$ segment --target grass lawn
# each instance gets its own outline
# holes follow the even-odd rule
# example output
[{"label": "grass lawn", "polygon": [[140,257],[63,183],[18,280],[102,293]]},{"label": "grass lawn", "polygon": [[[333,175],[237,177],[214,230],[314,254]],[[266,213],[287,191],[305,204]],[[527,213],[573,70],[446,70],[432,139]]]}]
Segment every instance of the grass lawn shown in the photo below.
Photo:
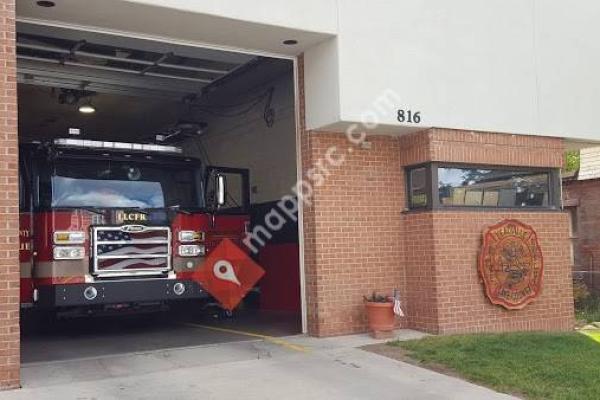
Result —
[{"label": "grass lawn", "polygon": [[555,334],[537,333],[512,333],[508,334],[496,334],[428,337],[423,339],[403,342],[393,342],[388,345],[399,347],[405,355],[437,370],[450,370],[470,381],[490,387],[498,391],[523,396],[529,399],[559,400],[574,399],[600,399],[600,343],[585,335],[578,333]]}]

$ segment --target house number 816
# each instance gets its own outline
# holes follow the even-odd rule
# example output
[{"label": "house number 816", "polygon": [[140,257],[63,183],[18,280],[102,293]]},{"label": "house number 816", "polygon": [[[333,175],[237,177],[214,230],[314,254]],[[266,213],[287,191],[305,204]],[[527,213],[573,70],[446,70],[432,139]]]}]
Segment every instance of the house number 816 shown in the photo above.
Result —
[{"label": "house number 816", "polygon": [[411,110],[398,109],[397,114],[397,120],[400,122],[416,123],[417,124],[421,122],[421,120],[420,111],[414,112]]}]

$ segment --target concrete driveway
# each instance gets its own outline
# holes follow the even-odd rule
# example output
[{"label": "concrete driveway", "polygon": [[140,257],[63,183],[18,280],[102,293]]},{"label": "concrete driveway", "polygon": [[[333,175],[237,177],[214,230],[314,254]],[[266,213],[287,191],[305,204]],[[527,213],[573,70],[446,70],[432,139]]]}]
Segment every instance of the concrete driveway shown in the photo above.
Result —
[{"label": "concrete driveway", "polygon": [[[397,399],[477,399],[488,400],[513,398],[463,381],[358,349],[358,347],[374,342],[365,335],[320,339],[296,336],[282,338],[266,337],[207,345],[49,362],[34,362],[25,364],[22,370],[24,389],[0,393],[0,399],[80,399],[247,399],[287,399],[375,399],[380,400]],[[400,331],[399,336],[404,339],[418,337],[419,333],[411,331]],[[202,335],[203,327],[190,325]]]}]

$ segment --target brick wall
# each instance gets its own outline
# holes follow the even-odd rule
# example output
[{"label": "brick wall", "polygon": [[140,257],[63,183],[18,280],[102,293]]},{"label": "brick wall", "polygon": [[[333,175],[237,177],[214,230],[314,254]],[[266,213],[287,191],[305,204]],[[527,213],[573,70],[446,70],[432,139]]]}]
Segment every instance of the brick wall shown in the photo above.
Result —
[{"label": "brick wall", "polygon": [[[362,307],[362,298],[373,290],[388,291],[403,284],[402,275],[404,271],[400,264],[404,248],[401,238],[400,214],[404,204],[403,182],[403,175],[399,169],[394,174],[389,171],[390,162],[399,166],[397,140],[389,137],[381,137],[374,140],[373,146],[379,156],[373,158],[370,150],[353,149],[354,153],[347,153],[349,143],[342,134],[308,132],[305,128],[304,79],[303,59],[301,55],[298,60],[300,148],[302,175],[311,186],[312,193],[303,206],[304,264],[308,328],[309,334],[316,336],[328,336],[364,331],[366,322]],[[348,158],[341,167],[331,167],[323,160],[328,149],[335,145]],[[325,184],[319,185],[309,178],[312,170],[324,165],[328,172],[319,169],[321,174],[327,174]],[[397,217],[389,219],[391,210]],[[391,189],[393,196],[388,196]]]},{"label": "brick wall", "polygon": [[0,4],[0,389],[16,387],[19,385],[19,282],[18,247],[18,177],[17,173],[18,161],[17,104],[15,41],[15,0],[2,0]]},{"label": "brick wall", "polygon": [[[345,163],[337,168],[328,167],[329,175],[321,186],[314,184],[312,199],[305,225],[313,224],[305,231],[305,241],[315,252],[304,260],[308,275],[310,334],[325,336],[364,331],[365,323],[362,298],[373,290],[389,292],[395,287],[401,288],[404,281],[402,263],[404,255],[401,215],[404,205],[404,178],[401,170],[390,166],[399,166],[399,154],[398,141],[390,137],[374,137],[371,141],[372,149],[355,149],[351,154],[347,152]],[[327,133],[311,133],[309,137],[310,147],[306,148],[308,159],[317,164],[333,145],[344,153],[349,144],[343,135]]]},{"label": "brick wall", "polygon": [[[569,239],[569,223],[567,214],[562,212],[450,211],[412,212],[404,214],[406,257],[404,263],[407,291],[408,326],[436,333],[448,333],[523,330],[565,330],[573,327],[573,309]],[[536,301],[520,311],[509,311],[491,304],[485,295],[483,286],[477,271],[477,261],[484,229],[506,218],[518,219],[536,229],[545,259],[544,285],[542,293]],[[562,166],[563,146],[562,140],[553,138],[441,129],[433,129],[399,138],[402,167],[432,161],[540,167],[558,167]],[[409,236],[409,231],[419,236],[413,238]]]},{"label": "brick wall", "polygon": [[[562,140],[549,138],[433,129],[403,137],[369,136],[372,148],[356,150],[347,156],[342,166],[331,169],[323,185],[315,187],[305,220],[305,240],[312,253],[306,259],[309,300],[309,334],[324,336],[360,332],[366,329],[362,296],[373,290],[388,292],[397,287],[401,289],[406,315],[402,322],[403,326],[441,334],[468,332],[526,330],[567,330],[573,327],[573,308],[568,239],[568,217],[563,212],[447,211],[406,212],[406,201],[404,167],[428,161],[445,161],[545,167],[559,167],[562,161]],[[477,269],[477,261],[484,229],[506,218],[516,218],[534,227],[538,233],[545,259],[544,286],[539,298],[523,310],[509,311],[491,304],[486,297]],[[303,132],[303,150],[304,171],[317,162],[333,146],[346,151],[348,142],[342,133]]]},{"label": "brick wall", "polygon": [[563,186],[565,199],[567,204],[573,204],[571,217],[575,219],[574,228],[576,229],[572,233],[574,268],[575,271],[586,271],[579,274],[585,281],[589,288],[600,293],[600,179],[592,179],[581,181],[573,180],[564,182]]},{"label": "brick wall", "polygon": [[403,283],[402,299],[406,316],[406,327],[429,332],[436,332],[439,323],[437,297],[438,284],[435,267],[435,254],[433,250],[435,245],[433,226],[433,213],[407,213],[401,217],[403,224],[403,243],[405,250],[405,258],[399,262],[404,270],[405,281]]},{"label": "brick wall", "polygon": [[[530,330],[567,330],[573,328],[573,298],[568,240],[568,215],[560,212],[521,212],[517,213],[497,212],[435,212],[433,216],[433,231],[435,246],[434,250],[438,309],[438,328],[434,332],[445,334],[468,332]],[[508,310],[490,303],[485,295],[482,283],[477,271],[477,260],[481,243],[482,230],[506,218],[517,219],[533,227],[537,232],[544,259],[544,269],[542,293],[537,299],[522,310]]]},{"label": "brick wall", "polygon": [[[315,209],[310,202],[303,206],[302,223],[304,240],[303,241],[304,275],[307,321],[307,327],[309,334],[319,337],[318,308],[317,310],[318,301],[316,263],[316,257],[315,222]],[[297,66],[298,82],[302,82],[298,86],[299,91],[298,96],[299,100],[298,105],[298,128],[300,132],[300,137],[299,150],[301,157],[301,169],[304,177],[312,162],[310,137],[305,127],[305,116],[304,75],[304,70],[303,55],[298,57]]]},{"label": "brick wall", "polygon": [[[363,297],[373,290],[390,293],[394,287],[401,290],[405,317],[400,322],[402,326],[442,334],[465,332],[528,330],[569,330],[574,324],[568,217],[564,212],[448,211],[406,212],[405,167],[430,161],[557,168],[562,165],[564,144],[561,139],[544,137],[434,128],[402,136],[368,136],[371,148],[349,150],[350,144],[343,133],[307,132],[304,119],[303,61],[301,56],[298,62],[300,146],[302,174],[306,178],[333,145],[347,156],[342,166],[328,169],[323,185],[315,185],[309,203],[304,206],[304,247],[308,323],[309,335],[326,336],[366,331]],[[477,262],[484,229],[506,218],[516,218],[536,229],[545,260],[544,285],[541,295],[523,310],[509,311],[489,303],[478,273]]]},{"label": "brick wall", "polygon": [[496,165],[505,165],[539,167],[561,167],[564,147],[561,139],[535,136],[505,134],[433,128],[424,132],[413,133],[399,138],[402,149],[401,161],[403,166],[412,165],[429,161],[444,161],[462,163],[476,163]]}]

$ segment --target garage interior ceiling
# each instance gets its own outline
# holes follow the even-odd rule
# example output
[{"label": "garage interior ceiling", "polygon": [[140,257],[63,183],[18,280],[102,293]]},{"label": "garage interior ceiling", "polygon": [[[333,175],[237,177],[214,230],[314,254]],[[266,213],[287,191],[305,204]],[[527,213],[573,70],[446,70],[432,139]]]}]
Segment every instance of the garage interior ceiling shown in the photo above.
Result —
[{"label": "garage interior ceiling", "polygon": [[27,142],[37,140],[47,140],[57,137],[66,137],[69,128],[81,128],[82,138],[127,141],[148,140],[154,134],[174,123],[181,115],[182,103],[151,98],[140,101],[140,97],[133,97],[103,93],[92,97],[93,104],[97,111],[91,115],[79,113],[76,105],[62,104],[58,101],[59,90],[53,87],[19,84],[18,88],[19,104],[19,132],[20,140]]},{"label": "garage interior ceiling", "polygon": [[[255,89],[277,76],[293,73],[290,61],[198,47],[175,45],[168,43],[39,25],[19,23],[17,27],[18,83],[19,111],[19,134],[23,141],[42,140],[66,136],[69,128],[80,128],[84,138],[125,141],[152,141],[155,135],[164,133],[183,121],[196,121],[202,123],[210,121],[211,115],[202,112],[202,106],[217,108],[233,104],[241,104],[246,107],[245,99],[255,97]],[[94,115],[85,115],[77,111],[77,106],[91,100],[97,111]],[[60,100],[67,90],[82,94],[74,103]],[[235,108],[228,108],[227,113],[235,113]],[[200,107],[189,107],[193,103]]]},{"label": "garage interior ceiling", "polygon": [[54,28],[38,25],[18,24],[17,40],[18,82],[20,83],[132,96],[150,97],[175,100],[186,96],[200,94],[207,86],[215,83],[248,64],[256,61],[258,57],[242,54],[206,49],[197,49],[145,40]]}]

